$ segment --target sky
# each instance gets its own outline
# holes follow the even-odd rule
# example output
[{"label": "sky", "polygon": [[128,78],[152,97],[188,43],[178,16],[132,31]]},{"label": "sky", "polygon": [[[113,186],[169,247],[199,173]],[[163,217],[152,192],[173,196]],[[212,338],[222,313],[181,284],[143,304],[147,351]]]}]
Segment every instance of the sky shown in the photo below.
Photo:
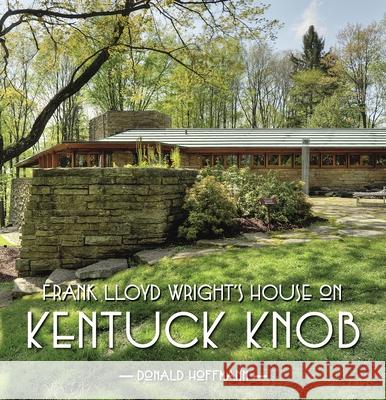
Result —
[{"label": "sky", "polygon": [[315,25],[316,29],[325,39],[327,49],[334,45],[337,33],[349,23],[359,23],[366,25],[376,20],[381,20],[386,12],[386,0],[266,0],[271,6],[265,16],[271,19],[277,19],[285,25],[278,31],[275,46],[278,50],[301,49],[302,45],[302,36],[311,24]]}]

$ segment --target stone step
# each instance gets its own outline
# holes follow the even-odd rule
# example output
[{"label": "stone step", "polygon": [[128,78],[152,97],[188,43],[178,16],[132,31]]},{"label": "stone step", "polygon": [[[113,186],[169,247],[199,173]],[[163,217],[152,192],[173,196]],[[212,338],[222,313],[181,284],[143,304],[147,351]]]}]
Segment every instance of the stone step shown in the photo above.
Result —
[{"label": "stone step", "polygon": [[76,270],[75,274],[76,278],[81,280],[98,279],[102,279],[107,278],[113,275],[118,272],[122,271],[128,268],[128,263],[127,259],[115,259],[111,258],[109,259],[98,261],[98,262]]},{"label": "stone step", "polygon": [[14,286],[12,290],[12,297],[15,298],[23,297],[23,296],[42,292],[43,285],[46,281],[46,277],[22,277],[14,279]]}]

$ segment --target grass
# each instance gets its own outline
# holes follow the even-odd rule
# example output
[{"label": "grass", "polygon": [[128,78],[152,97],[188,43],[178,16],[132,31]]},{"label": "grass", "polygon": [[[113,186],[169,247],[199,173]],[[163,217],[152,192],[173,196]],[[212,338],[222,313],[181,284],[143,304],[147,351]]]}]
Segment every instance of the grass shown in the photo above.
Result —
[{"label": "grass", "polygon": [[[62,302],[42,301],[39,295],[29,296],[15,302],[10,306],[0,310],[0,360],[228,360],[232,359],[243,360],[309,360],[314,359],[351,360],[386,359],[386,339],[384,331],[386,303],[385,286],[386,237],[373,239],[348,238],[338,241],[313,241],[300,245],[286,245],[254,249],[229,250],[199,258],[172,261],[166,260],[154,266],[139,266],[120,273],[106,281],[96,282],[96,292],[101,298],[105,283],[111,288],[118,284],[121,289],[130,284],[144,285],[154,283],[164,289],[164,295],[156,302],[145,301],[127,302]],[[212,337],[219,349],[203,349],[200,343],[190,349],[178,349],[169,345],[162,330],[160,340],[151,349],[136,349],[126,339],[124,318],[117,318],[115,325],[115,349],[108,349],[107,317],[99,317],[97,350],[90,347],[91,341],[86,329],[85,349],[78,349],[75,341],[72,349],[52,349],[52,320],[40,329],[37,339],[43,345],[43,349],[28,349],[26,344],[27,316],[29,309],[39,318],[45,311],[68,311],[71,315],[60,324],[61,335],[78,335],[77,311],[130,311],[135,325],[132,333],[139,342],[152,339],[154,325],[154,311],[161,311],[162,327],[169,315],[179,311],[190,311],[201,319],[202,311],[208,311],[212,322],[219,311],[226,311],[225,317]],[[284,345],[284,334],[281,335],[279,348],[272,349],[272,323],[268,319],[259,332],[258,340],[262,349],[247,349],[245,342],[246,336],[246,312],[252,311],[256,319],[265,311],[291,312],[294,323],[303,314],[309,311],[320,311],[329,316],[337,329],[337,315],[340,310],[352,312],[361,332],[361,339],[355,347],[347,350],[338,349],[336,330],[330,343],[321,349],[314,350],[305,348],[297,341],[292,323],[292,348],[286,349]],[[286,289],[290,284],[300,283],[311,284],[312,294],[317,294],[319,287],[324,284],[342,284],[344,288],[343,302],[323,302],[318,299],[302,303],[280,301],[272,302],[252,302],[246,299],[243,303],[233,302],[171,302],[167,294],[167,285],[172,283],[209,284],[241,283],[246,290],[250,285],[282,284]],[[173,326],[173,335],[180,340],[190,341],[196,333],[200,339],[201,325],[184,318]],[[326,328],[313,319],[304,326],[304,337],[311,342],[321,340]]]},{"label": "grass", "polygon": [[0,247],[6,246],[7,247],[15,247],[15,245],[14,244],[10,242],[1,235],[0,236]]}]

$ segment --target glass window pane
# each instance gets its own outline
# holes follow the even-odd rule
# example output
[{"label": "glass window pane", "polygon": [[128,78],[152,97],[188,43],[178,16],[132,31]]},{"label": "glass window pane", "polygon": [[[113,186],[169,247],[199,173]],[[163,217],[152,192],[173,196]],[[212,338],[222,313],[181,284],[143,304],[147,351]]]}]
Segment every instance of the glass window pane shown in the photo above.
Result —
[{"label": "glass window pane", "polygon": [[202,155],[200,156],[201,162],[201,167],[205,168],[206,167],[210,167],[212,164],[212,156],[210,155]]},{"label": "glass window pane", "polygon": [[311,166],[315,166],[319,167],[320,165],[320,154],[316,153],[311,153],[310,158],[310,164]]},{"label": "glass window pane", "polygon": [[286,167],[292,167],[292,160],[293,158],[292,154],[284,154],[286,155],[281,155],[280,160],[280,165]]},{"label": "glass window pane", "polygon": [[137,155],[132,152],[114,152],[112,155],[112,162],[114,167],[123,167],[136,164],[137,162]]},{"label": "glass window pane", "polygon": [[71,167],[71,153],[66,153],[68,154],[61,153],[63,154],[59,154],[58,160],[59,162],[59,166],[63,168],[70,167]]},{"label": "glass window pane", "polygon": [[225,165],[224,160],[225,162],[225,157],[221,155],[216,155],[215,157],[214,155],[214,160],[213,164],[216,166],[217,165],[223,166]]},{"label": "glass window pane", "polygon": [[346,166],[347,164],[347,159],[346,155],[345,155],[340,154],[335,156],[335,162],[336,166]]},{"label": "glass window pane", "polygon": [[255,155],[254,156],[254,165],[258,167],[265,167],[265,155],[263,154],[257,154]]},{"label": "glass window pane", "polygon": [[234,155],[227,155],[226,158],[226,163],[228,167],[235,166],[239,165],[238,164],[238,156],[233,154]]},{"label": "glass window pane", "polygon": [[295,154],[294,159],[294,165],[297,167],[302,165],[302,155],[300,154]]},{"label": "glass window pane", "polygon": [[361,165],[364,166],[374,166],[375,164],[375,156],[373,155],[361,155],[360,157],[361,161]]},{"label": "glass window pane", "polygon": [[100,159],[99,154],[81,153],[76,153],[75,156],[75,166],[78,167],[98,167]]},{"label": "glass window pane", "polygon": [[379,156],[378,154],[377,165],[380,166],[386,166],[386,154],[380,154]]},{"label": "glass window pane", "polygon": [[350,155],[349,158],[349,162],[350,166],[360,166],[360,159],[361,159],[360,155]]},{"label": "glass window pane", "polygon": [[240,166],[243,167],[248,167],[252,166],[253,160],[253,156],[249,154],[242,154],[240,157]]},{"label": "glass window pane", "polygon": [[268,165],[273,166],[278,166],[279,164],[279,157],[280,159],[279,155],[271,154],[272,155],[268,155]]},{"label": "glass window pane", "polygon": [[110,167],[114,166],[112,164],[112,154],[110,153],[106,153],[105,156],[105,167]]},{"label": "glass window pane", "polygon": [[322,166],[332,166],[333,164],[333,155],[331,154],[322,154],[321,161],[322,159]]}]

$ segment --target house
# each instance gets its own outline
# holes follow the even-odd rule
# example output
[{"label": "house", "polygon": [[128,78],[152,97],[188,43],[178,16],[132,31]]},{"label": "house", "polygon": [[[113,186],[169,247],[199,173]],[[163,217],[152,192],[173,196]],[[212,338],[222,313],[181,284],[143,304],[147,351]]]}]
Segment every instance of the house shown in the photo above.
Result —
[{"label": "house", "polygon": [[226,168],[230,166],[249,167],[259,173],[275,170],[283,179],[292,180],[302,179],[302,152],[305,140],[309,141],[307,157],[309,161],[308,170],[310,187],[315,189],[319,187],[360,189],[370,186],[386,186],[386,129],[189,129],[171,129],[170,117],[155,111],[126,112],[109,112],[91,120],[89,140],[84,142],[62,143],[54,146],[18,163],[17,168],[39,167],[44,168],[100,167],[122,167],[135,164],[137,160],[137,148],[139,140],[145,146],[160,146],[163,157],[167,158],[172,148],[179,147],[182,160],[182,167],[195,168],[219,164]]}]

